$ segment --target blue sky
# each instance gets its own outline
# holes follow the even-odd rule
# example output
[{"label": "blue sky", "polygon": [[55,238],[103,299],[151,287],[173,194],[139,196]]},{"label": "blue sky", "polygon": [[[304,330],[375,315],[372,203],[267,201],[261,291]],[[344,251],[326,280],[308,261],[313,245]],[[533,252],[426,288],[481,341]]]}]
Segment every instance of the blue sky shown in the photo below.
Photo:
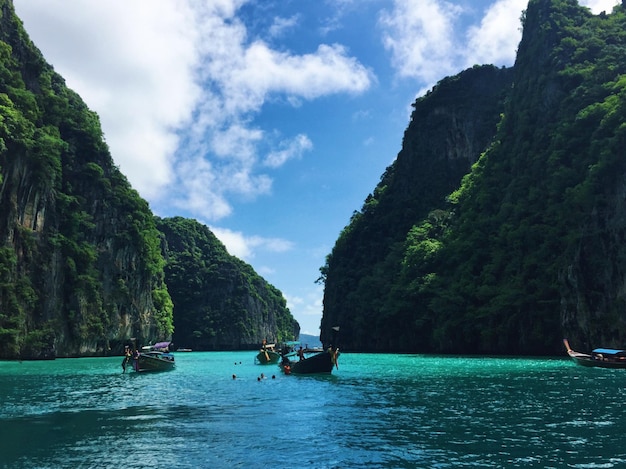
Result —
[{"label": "blue sky", "polygon": [[[186,216],[208,225],[232,254],[251,264],[257,272],[282,291],[303,332],[318,335],[322,311],[323,288],[314,283],[339,234],[397,155],[409,120],[411,103],[442,78],[477,64],[512,65],[521,35],[519,19],[526,0],[183,0],[14,0],[16,10],[32,40],[66,81],[100,117],[106,140],[116,163],[158,216]],[[611,10],[619,0],[580,0],[595,13]]]}]

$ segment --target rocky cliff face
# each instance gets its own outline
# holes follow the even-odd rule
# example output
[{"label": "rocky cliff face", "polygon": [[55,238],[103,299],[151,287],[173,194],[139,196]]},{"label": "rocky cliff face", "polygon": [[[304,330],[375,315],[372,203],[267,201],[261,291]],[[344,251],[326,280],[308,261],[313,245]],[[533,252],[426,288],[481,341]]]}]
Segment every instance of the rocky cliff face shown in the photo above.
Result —
[{"label": "rocky cliff face", "polygon": [[[506,95],[483,96],[491,107],[492,127],[484,126],[484,139],[473,138],[470,130],[480,118],[479,106],[470,114],[466,107],[479,88],[463,85],[462,75],[442,82],[455,86],[439,87],[418,102],[404,140],[403,151],[341,235],[321,273],[326,282],[322,339],[334,325],[340,325],[345,349],[502,354],[562,354],[561,337],[568,336],[572,345],[583,347],[606,346],[623,347],[626,342],[626,218],[625,214],[626,132],[626,14],[624,4],[616,6],[612,13],[594,16],[574,0],[531,0],[523,18],[523,36],[509,82],[498,89]],[[438,92],[450,105],[437,111]]]},{"label": "rocky cliff face", "polygon": [[98,118],[49,66],[28,38],[15,14],[11,0],[0,0],[0,358],[45,358],[116,353],[131,336],[143,341],[165,338],[171,334],[171,303],[164,284],[160,237],[147,203],[141,199],[114,165],[102,135]]},{"label": "rocky cliff face", "polygon": [[[331,341],[333,326],[340,325],[343,346],[362,350],[389,350],[409,348],[409,344],[396,333],[398,329],[406,329],[405,325],[379,314],[389,297],[395,295],[393,286],[401,261],[403,245],[412,226],[435,209],[444,207],[446,198],[458,185],[492,140],[504,106],[504,99],[512,84],[512,69],[483,66],[467,70],[456,76],[444,79],[425,96],[416,100],[410,122],[404,135],[402,148],[395,161],[386,171],[373,193],[367,198],[362,210],[354,215],[349,226],[343,231],[322,271],[325,277],[324,308],[322,323],[322,341]],[[380,333],[372,337],[370,327],[362,326],[375,322]]]},{"label": "rocky cliff face", "polygon": [[258,348],[263,339],[278,342],[297,339],[299,332],[299,327],[286,306],[286,302],[281,292],[255,273],[251,266],[230,255],[222,244],[207,227],[193,220],[177,217],[157,220],[157,227],[165,234],[167,263],[166,270],[166,280],[174,305],[175,330],[174,341],[177,346],[191,348],[195,350],[232,350]]}]

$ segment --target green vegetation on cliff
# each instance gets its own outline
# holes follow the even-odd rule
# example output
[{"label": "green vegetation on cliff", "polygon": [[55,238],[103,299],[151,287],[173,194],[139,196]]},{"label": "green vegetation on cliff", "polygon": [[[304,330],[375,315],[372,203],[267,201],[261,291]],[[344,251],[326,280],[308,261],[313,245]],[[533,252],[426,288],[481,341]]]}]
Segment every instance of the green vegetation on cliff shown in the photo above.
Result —
[{"label": "green vegetation on cliff", "polygon": [[[344,346],[352,349],[479,353],[542,354],[559,352],[563,334],[585,345],[623,346],[626,341],[626,246],[626,183],[626,16],[623,6],[617,6],[612,14],[593,15],[574,0],[531,0],[523,19],[524,31],[510,85],[504,83],[490,98],[470,86],[469,71],[442,81],[430,94],[418,100],[398,158],[340,236],[321,273],[325,283],[323,337],[332,325],[341,324]],[[464,146],[451,140],[460,134],[475,143],[461,163],[475,163],[459,184],[456,162],[448,155],[461,154]],[[487,131],[495,112],[503,114],[497,128],[484,140],[461,130],[482,116]],[[460,119],[441,120],[439,116],[461,114],[476,97],[492,103]],[[421,174],[406,168],[421,166]],[[371,337],[372,323],[378,333]],[[437,102],[448,101],[442,108]]]},{"label": "green vegetation on cliff", "polygon": [[222,244],[207,227],[193,220],[176,217],[157,220],[157,228],[165,234],[167,263],[165,271],[166,282],[174,304],[175,329],[174,340],[176,346],[189,347],[198,350],[244,349],[258,347],[262,340],[277,341],[292,340],[299,335],[299,326],[287,308],[285,300],[281,293],[257,274],[250,265],[230,255]]},{"label": "green vegetation on cliff", "polygon": [[90,111],[78,95],[67,88],[64,81],[45,60],[27,36],[9,0],[0,0],[0,358],[48,358],[72,356],[119,354],[132,336],[139,345],[172,338],[175,322],[177,330],[174,339],[179,345],[205,350],[257,347],[263,339],[284,340],[296,338],[300,328],[286,307],[283,294],[257,275],[249,265],[227,254],[225,248],[204,225],[180,218],[156,220],[146,201],[139,196],[113,162],[104,139],[97,114]]},{"label": "green vegetation on cliff", "polygon": [[49,66],[27,36],[15,14],[10,0],[0,1],[0,358],[32,358],[107,353],[111,347],[114,351],[132,335],[141,341],[170,336],[173,330],[171,304],[164,281],[160,236],[148,205],[131,187],[127,180],[114,165],[103,137],[98,118]]}]

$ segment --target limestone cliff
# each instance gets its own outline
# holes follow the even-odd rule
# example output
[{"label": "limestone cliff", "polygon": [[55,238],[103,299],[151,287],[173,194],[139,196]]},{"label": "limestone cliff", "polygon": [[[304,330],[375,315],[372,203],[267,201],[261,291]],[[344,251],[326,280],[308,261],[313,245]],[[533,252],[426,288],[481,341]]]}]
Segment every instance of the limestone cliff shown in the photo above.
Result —
[{"label": "limestone cliff", "polygon": [[299,326],[287,308],[283,294],[254,272],[251,266],[230,255],[222,244],[207,227],[193,220],[176,217],[157,220],[157,228],[165,234],[167,263],[165,271],[166,280],[174,305],[175,345],[196,350],[225,350],[257,348],[263,339],[279,342],[298,338]]},{"label": "limestone cliff", "polygon": [[[321,271],[325,286],[322,338],[329,335],[331,326],[340,325],[344,349],[491,354],[563,354],[561,339],[566,335],[575,347],[624,347],[626,343],[626,183],[626,14],[624,1],[611,12],[594,15],[575,0],[531,0],[522,18],[523,35],[512,72],[492,96],[479,95],[480,89],[464,84],[463,74],[443,81],[456,86],[439,86],[417,103],[400,155],[342,233]],[[480,120],[480,98],[492,105],[483,140],[473,139],[466,130]],[[457,160],[465,165],[465,177],[454,171],[452,155],[469,155]],[[435,111],[437,99],[449,101],[444,113]],[[458,120],[470,102],[477,111]],[[469,167],[472,154],[477,160]]]},{"label": "limestone cliff", "polygon": [[42,358],[119,353],[123,342],[133,336],[141,342],[169,337],[172,331],[171,302],[164,283],[160,236],[147,203],[140,198],[114,164],[104,141],[98,118],[55,72],[28,38],[9,0],[0,0],[0,358]]},{"label": "limestone cliff", "polygon": [[[325,282],[322,328],[322,340],[328,342],[332,336],[332,327],[340,324],[342,345],[359,350],[412,350],[413,335],[402,319],[382,313],[397,294],[393,285],[398,283],[403,245],[412,226],[435,209],[445,207],[446,196],[456,188],[491,141],[504,106],[504,99],[512,84],[512,69],[483,66],[467,70],[456,76],[443,79],[427,95],[416,100],[410,122],[404,136],[401,150],[393,164],[387,169],[373,193],[368,196],[360,212],[355,212],[349,225],[344,229],[322,269],[322,278]],[[371,334],[372,327],[378,331],[375,335]]]}]

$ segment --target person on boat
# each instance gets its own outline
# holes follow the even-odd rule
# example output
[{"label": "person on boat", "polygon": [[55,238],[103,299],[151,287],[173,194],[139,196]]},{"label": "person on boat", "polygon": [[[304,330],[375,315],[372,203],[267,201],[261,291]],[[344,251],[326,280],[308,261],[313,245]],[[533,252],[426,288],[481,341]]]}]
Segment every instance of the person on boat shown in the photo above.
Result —
[{"label": "person on boat", "polygon": [[304,359],[304,351],[301,345],[298,351],[298,356],[300,361],[303,361]]}]

